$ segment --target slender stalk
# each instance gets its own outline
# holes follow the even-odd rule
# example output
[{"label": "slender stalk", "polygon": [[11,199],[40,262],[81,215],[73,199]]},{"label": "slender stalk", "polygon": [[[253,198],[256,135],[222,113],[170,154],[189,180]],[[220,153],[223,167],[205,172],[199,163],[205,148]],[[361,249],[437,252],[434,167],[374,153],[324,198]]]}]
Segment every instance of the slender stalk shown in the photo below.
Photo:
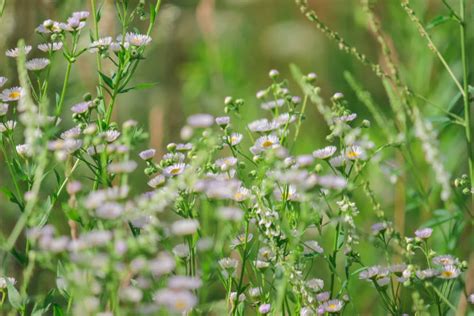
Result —
[{"label": "slender stalk", "polygon": [[469,104],[470,93],[469,92],[469,72],[468,74],[469,66],[467,56],[467,48],[466,44],[467,34],[467,22],[465,16],[465,0],[459,0],[460,8],[460,34],[461,54],[463,74],[463,95],[464,115],[465,123],[464,121],[467,146],[468,158],[469,172],[471,183],[471,187],[474,180],[474,168],[473,164],[474,156],[474,150],[472,142],[473,137],[472,133],[471,120],[471,112]]}]

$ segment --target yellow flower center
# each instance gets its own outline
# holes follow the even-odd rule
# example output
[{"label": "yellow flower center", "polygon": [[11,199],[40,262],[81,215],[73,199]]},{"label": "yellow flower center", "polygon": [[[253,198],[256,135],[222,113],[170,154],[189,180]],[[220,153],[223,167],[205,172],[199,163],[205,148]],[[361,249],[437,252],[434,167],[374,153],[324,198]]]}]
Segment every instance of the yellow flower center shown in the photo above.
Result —
[{"label": "yellow flower center", "polygon": [[18,99],[20,96],[21,95],[20,92],[16,91],[13,91],[7,96],[11,99]]},{"label": "yellow flower center", "polygon": [[267,140],[262,143],[262,147],[267,148],[273,145],[273,142],[269,140]]},{"label": "yellow flower center", "polygon": [[359,155],[359,153],[355,151],[350,151],[347,153],[347,157],[353,159],[353,158],[357,158]]},{"label": "yellow flower center", "polygon": [[444,271],[441,273],[443,277],[448,278],[452,277],[454,273],[451,271]]},{"label": "yellow flower center", "polygon": [[243,196],[240,192],[236,192],[238,193],[235,193],[234,198],[235,200],[239,200],[243,198]]},{"label": "yellow flower center", "polygon": [[336,304],[329,304],[327,307],[328,310],[336,310],[337,307]]},{"label": "yellow flower center", "polygon": [[231,143],[233,144],[237,142],[238,141],[238,137],[236,136],[232,136],[231,139]]},{"label": "yellow flower center", "polygon": [[179,174],[180,170],[180,168],[173,168],[172,170],[171,168],[170,174],[175,175]]},{"label": "yellow flower center", "polygon": [[185,310],[187,306],[187,305],[185,301],[186,300],[177,300],[174,305],[177,310]]}]

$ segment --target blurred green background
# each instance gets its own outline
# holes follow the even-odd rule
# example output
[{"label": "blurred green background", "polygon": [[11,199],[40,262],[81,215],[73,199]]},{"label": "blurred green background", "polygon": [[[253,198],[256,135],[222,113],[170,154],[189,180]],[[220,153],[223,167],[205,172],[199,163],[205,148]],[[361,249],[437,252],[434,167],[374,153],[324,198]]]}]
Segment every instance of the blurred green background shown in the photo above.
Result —
[{"label": "blurred green background", "polygon": [[[143,148],[155,147],[161,155],[167,143],[179,140],[179,133],[187,115],[203,112],[223,115],[223,99],[228,95],[246,99],[243,116],[250,120],[262,115],[255,93],[269,83],[267,72],[274,67],[290,79],[289,64],[294,62],[305,72],[316,72],[323,95],[328,98],[336,92],[343,92],[352,110],[364,118],[372,119],[344,79],[344,71],[350,72],[366,90],[370,91],[376,103],[389,117],[393,116],[383,86],[370,70],[339,50],[337,46],[322,35],[300,12],[292,0],[164,0],[157,25],[152,33],[153,42],[135,78],[135,82],[157,82],[156,86],[147,90],[134,91],[120,98],[114,114],[115,120],[122,122],[131,118],[139,121],[150,134],[149,144],[143,144]],[[411,89],[431,100],[443,109],[462,115],[461,102],[450,102],[456,97],[456,90],[440,63],[433,56],[397,1],[380,0],[374,6],[404,79]],[[63,20],[74,10],[90,10],[90,1],[76,0],[7,0],[5,11],[0,21],[0,51],[15,47],[18,39],[24,38],[28,44],[36,46],[41,40],[33,31],[44,19]],[[390,180],[403,175],[404,170],[399,170],[396,156],[389,153],[387,162],[372,165],[373,185],[386,213],[394,218],[398,227],[408,235],[433,214],[422,213],[416,203],[405,204],[411,193],[400,180],[396,186]],[[376,63],[381,59],[379,45],[367,26],[367,20],[358,0],[319,0],[309,2],[323,20]],[[445,159],[448,170],[457,176],[465,171],[465,147],[462,128],[447,124],[441,109],[420,102],[419,106],[427,119],[431,120],[440,137],[440,149],[443,154],[454,153],[452,160]],[[95,56],[87,53],[73,66],[71,86],[67,94],[66,105],[72,105],[80,101],[84,93],[93,91],[96,83]],[[301,140],[296,148],[297,153],[309,153],[325,144],[327,128],[315,107],[309,107],[301,135]],[[449,22],[429,30],[436,43],[457,74],[461,72],[456,24]],[[446,13],[440,0],[412,1],[417,14],[427,26],[433,18]],[[105,0],[101,25],[101,36],[116,35],[118,27],[112,0]],[[18,215],[16,210],[0,196],[0,230],[8,232]],[[419,144],[413,144],[419,171],[425,176],[423,181],[428,187],[433,181],[432,171],[425,162]],[[0,75],[10,77],[10,84],[16,83],[14,61],[0,54]],[[368,229],[376,217],[365,206],[368,202],[360,198],[361,215],[358,220],[361,226]],[[366,286],[361,288],[362,310],[370,311],[375,291]],[[53,68],[52,89],[58,91],[63,82],[64,72],[61,62]],[[373,264],[379,261],[375,251],[364,250],[365,264]],[[7,171],[1,160],[0,186],[9,185]],[[136,192],[146,188],[146,181],[138,175],[135,179]],[[384,141],[376,126],[372,126],[374,141],[380,146]],[[457,250],[465,260],[470,245],[461,245]],[[434,211],[441,205],[435,197],[431,203]],[[145,30],[145,23],[135,25],[138,30]],[[88,36],[84,33],[82,45],[87,46]],[[41,52],[34,50],[29,56],[39,56]],[[65,113],[65,127],[71,114]],[[469,34],[469,48],[474,40]],[[294,94],[299,89],[292,83]],[[471,2],[468,12],[473,13]]]}]

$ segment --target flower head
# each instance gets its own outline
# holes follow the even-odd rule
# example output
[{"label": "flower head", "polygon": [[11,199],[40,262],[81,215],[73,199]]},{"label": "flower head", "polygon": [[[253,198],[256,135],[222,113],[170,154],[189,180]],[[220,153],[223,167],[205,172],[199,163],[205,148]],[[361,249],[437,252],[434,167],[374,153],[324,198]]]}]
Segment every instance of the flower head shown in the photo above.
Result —
[{"label": "flower head", "polygon": [[4,89],[0,95],[0,99],[4,101],[5,102],[18,101],[24,94],[24,92],[22,88],[20,87],[12,87],[14,88]]},{"label": "flower head", "polygon": [[[13,58],[18,57],[23,49],[22,47],[18,47],[16,48],[10,49],[5,52],[5,54],[7,57],[11,57]],[[24,47],[24,54],[26,55],[31,51],[32,47],[29,45],[25,46]]]}]

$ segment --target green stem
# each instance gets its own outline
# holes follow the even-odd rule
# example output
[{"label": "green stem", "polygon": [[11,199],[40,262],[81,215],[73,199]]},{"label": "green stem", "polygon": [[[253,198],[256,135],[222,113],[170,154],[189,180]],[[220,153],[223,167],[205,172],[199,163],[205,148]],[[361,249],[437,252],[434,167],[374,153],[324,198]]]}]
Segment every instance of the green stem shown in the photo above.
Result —
[{"label": "green stem", "polygon": [[469,77],[468,70],[469,68],[467,56],[467,51],[466,40],[467,36],[466,32],[467,28],[467,22],[465,18],[465,0],[460,0],[460,33],[461,53],[463,73],[463,95],[464,113],[465,123],[464,121],[467,145],[468,159],[469,171],[471,183],[471,187],[474,180],[474,168],[473,164],[474,154],[474,150],[472,142],[473,135],[471,125],[471,116],[469,102],[470,93],[469,92]]}]

